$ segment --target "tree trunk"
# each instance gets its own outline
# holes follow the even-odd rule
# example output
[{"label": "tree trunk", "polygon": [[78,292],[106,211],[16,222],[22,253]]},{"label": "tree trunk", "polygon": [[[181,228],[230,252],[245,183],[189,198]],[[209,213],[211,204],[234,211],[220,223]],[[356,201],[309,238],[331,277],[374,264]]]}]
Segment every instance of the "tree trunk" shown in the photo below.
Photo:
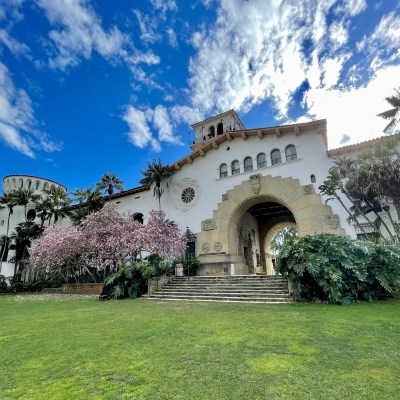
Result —
[{"label": "tree trunk", "polygon": [[[343,207],[352,219],[353,216],[351,212],[346,206],[338,195],[335,195],[336,199],[337,199]],[[364,229],[360,224],[357,219],[355,221],[357,225],[361,232],[363,232],[367,238],[367,234]]]},{"label": "tree trunk", "polygon": [[0,276],[2,271],[2,267],[3,259],[5,254],[6,248],[7,248],[9,244],[9,240],[8,236],[9,232],[10,219],[12,212],[12,210],[9,210],[9,212],[7,222],[6,237],[6,241],[4,245],[0,260]]}]

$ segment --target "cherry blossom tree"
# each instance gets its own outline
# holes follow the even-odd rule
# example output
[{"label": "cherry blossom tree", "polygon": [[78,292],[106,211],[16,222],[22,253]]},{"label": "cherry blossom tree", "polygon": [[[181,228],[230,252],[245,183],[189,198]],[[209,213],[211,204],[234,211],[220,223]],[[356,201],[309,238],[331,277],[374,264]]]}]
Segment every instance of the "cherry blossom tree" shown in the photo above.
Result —
[{"label": "cherry blossom tree", "polygon": [[41,238],[30,248],[31,266],[36,272],[46,274],[57,274],[66,279],[79,268],[84,268],[96,282],[96,276],[93,272],[106,274],[107,271],[117,270],[119,266],[129,261],[134,261],[141,250],[168,260],[179,259],[186,247],[186,237],[181,234],[177,225],[167,220],[163,211],[151,211],[148,224],[143,225],[136,221],[129,215],[119,214],[114,203],[107,203],[101,210],[87,216],[79,227],[50,227],[45,230]]}]

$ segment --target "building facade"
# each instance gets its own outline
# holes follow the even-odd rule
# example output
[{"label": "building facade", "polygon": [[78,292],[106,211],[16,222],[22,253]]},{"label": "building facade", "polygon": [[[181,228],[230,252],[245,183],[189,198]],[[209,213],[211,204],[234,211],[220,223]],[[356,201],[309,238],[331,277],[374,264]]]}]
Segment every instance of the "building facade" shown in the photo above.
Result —
[{"label": "building facade", "polygon": [[[330,202],[328,206],[318,190],[333,165],[332,158],[341,155],[353,158],[364,148],[373,146],[374,141],[327,151],[327,120],[247,130],[233,109],[191,126],[195,131],[195,139],[191,146],[191,153],[170,165],[171,177],[163,182],[164,192],[160,200],[168,219],[175,221],[183,232],[192,232],[191,251],[201,261],[198,275],[261,273],[274,274],[272,259],[274,258],[270,244],[273,237],[282,227],[296,227],[300,235],[327,232],[356,238],[358,233],[353,225],[346,222],[348,216],[338,202]],[[107,200],[115,202],[120,212],[129,212],[142,218],[145,224],[150,210],[158,208],[158,200],[153,196],[153,190],[143,186],[127,190],[108,197]],[[9,190],[19,184],[28,184],[30,178],[35,189],[39,190],[47,180],[39,179],[39,189],[36,188],[36,179],[28,176],[9,176],[4,178],[5,189]],[[6,208],[0,210],[0,236],[5,234]],[[12,273],[13,265],[3,263],[3,276]],[[14,216],[12,225],[15,226],[18,218]],[[60,223],[69,224],[63,219]]]}]

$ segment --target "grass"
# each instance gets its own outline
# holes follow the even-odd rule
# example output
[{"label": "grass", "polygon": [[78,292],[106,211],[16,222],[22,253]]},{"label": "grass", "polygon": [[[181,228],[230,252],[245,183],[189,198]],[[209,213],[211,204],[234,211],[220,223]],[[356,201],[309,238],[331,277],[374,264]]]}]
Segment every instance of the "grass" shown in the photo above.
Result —
[{"label": "grass", "polygon": [[400,300],[358,304],[349,307],[305,304],[276,305],[225,303],[158,302],[143,299],[135,300],[100,302],[94,299],[44,299],[40,296],[1,296],[0,301],[0,399],[7,399],[70,399],[150,399],[213,399],[324,399],[398,399],[400,391]]}]

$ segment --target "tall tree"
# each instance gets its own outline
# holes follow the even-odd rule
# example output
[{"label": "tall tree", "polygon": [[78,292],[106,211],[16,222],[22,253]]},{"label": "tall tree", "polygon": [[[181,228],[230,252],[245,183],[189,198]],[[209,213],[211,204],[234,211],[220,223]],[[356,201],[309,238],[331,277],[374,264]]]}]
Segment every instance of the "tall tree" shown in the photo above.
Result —
[{"label": "tall tree", "polygon": [[392,108],[377,115],[377,116],[391,121],[389,123],[384,129],[384,133],[385,132],[389,131],[396,127],[400,120],[400,89],[395,89],[395,94],[391,96],[385,98]]},{"label": "tall tree", "polygon": [[68,196],[67,192],[61,187],[51,186],[45,193],[47,197],[49,208],[49,224],[53,216],[54,218],[54,223],[56,223],[60,217],[70,216],[70,213],[67,207],[72,201]]},{"label": "tall tree", "polygon": [[0,276],[1,274],[3,259],[5,256],[7,249],[9,241],[9,237],[8,239],[9,234],[10,220],[11,216],[13,213],[14,207],[17,205],[16,200],[10,193],[6,192],[0,197],[0,204],[1,204],[8,208],[8,215],[7,222],[6,233],[4,241],[2,248],[2,251],[0,259]]},{"label": "tall tree", "polygon": [[70,217],[74,224],[75,225],[79,225],[82,220],[91,213],[99,211],[103,206],[105,202],[100,192],[99,188],[94,189],[90,188],[85,189],[77,189],[73,194],[75,197],[75,199],[78,203],[78,207],[71,213]]},{"label": "tall tree", "polygon": [[20,188],[11,192],[10,196],[14,198],[15,202],[15,205],[21,206],[25,207],[24,208],[25,223],[27,220],[27,208],[28,204],[33,203],[34,203],[40,200],[41,196],[37,194],[36,195],[32,189],[26,189]]},{"label": "tall tree", "polygon": [[153,191],[153,195],[158,199],[159,203],[159,208],[161,211],[161,198],[164,191],[163,182],[172,175],[168,169],[168,165],[164,165],[160,159],[158,161],[154,160],[148,163],[148,166],[146,170],[142,172],[143,177],[140,181],[141,185],[146,185],[150,187],[154,185]]},{"label": "tall tree", "polygon": [[114,193],[114,189],[123,190],[124,190],[123,183],[123,181],[117,177],[115,173],[109,172],[107,172],[102,176],[101,181],[97,183],[97,187],[101,190],[105,190],[106,193],[110,196]]}]

